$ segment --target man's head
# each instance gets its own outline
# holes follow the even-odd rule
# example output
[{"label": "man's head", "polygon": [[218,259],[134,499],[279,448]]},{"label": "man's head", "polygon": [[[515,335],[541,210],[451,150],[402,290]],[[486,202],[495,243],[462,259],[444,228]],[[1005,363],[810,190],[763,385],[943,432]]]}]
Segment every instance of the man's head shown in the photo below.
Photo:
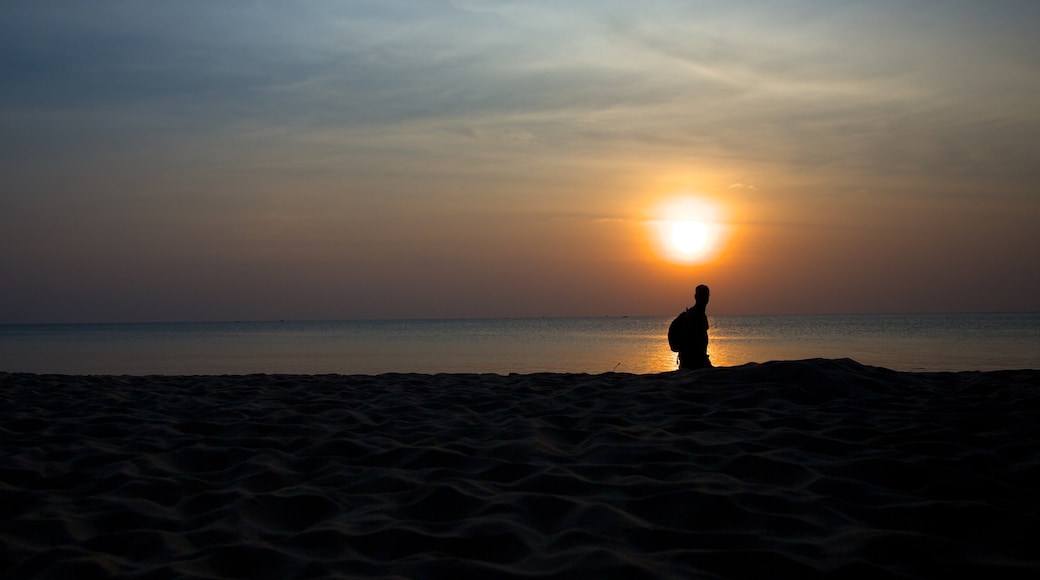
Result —
[{"label": "man's head", "polygon": [[709,300],[710,296],[710,291],[707,285],[698,285],[695,290],[695,299],[696,303],[701,304],[707,304]]}]

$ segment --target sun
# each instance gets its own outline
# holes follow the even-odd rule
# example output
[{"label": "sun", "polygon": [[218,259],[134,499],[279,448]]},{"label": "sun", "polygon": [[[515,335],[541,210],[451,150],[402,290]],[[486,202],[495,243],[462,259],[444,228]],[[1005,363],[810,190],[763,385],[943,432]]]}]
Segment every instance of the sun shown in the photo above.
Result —
[{"label": "sun", "polygon": [[653,208],[650,222],[652,235],[658,255],[666,261],[684,265],[704,264],[715,258],[722,243],[724,228],[720,220],[721,215],[718,205],[702,197],[686,196],[676,196],[661,201]]},{"label": "sun", "polygon": [[681,220],[671,224],[670,241],[675,251],[682,255],[693,256],[703,252],[709,247],[709,228],[705,223],[691,220]]}]

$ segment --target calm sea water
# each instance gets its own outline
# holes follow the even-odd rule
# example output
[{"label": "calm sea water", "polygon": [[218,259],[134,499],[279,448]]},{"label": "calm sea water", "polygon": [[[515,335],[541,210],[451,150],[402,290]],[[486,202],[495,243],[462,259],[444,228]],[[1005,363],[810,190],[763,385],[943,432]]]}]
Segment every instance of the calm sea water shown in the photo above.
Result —
[{"label": "calm sea water", "polygon": [[[373,374],[392,372],[448,373],[617,372],[648,373],[674,370],[676,357],[667,348],[665,336],[670,317],[382,321],[31,325],[0,325],[0,371],[87,374],[177,374],[322,373]],[[1040,368],[1040,314],[992,314],[808,316],[710,316],[710,356],[716,366],[730,366],[753,362],[815,358],[852,358],[862,363],[900,370],[956,371]]]}]

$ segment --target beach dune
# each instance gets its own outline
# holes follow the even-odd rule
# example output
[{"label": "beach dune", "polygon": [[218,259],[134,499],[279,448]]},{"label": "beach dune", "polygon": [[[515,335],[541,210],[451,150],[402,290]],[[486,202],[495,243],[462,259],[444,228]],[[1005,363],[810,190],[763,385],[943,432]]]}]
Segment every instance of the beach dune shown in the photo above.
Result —
[{"label": "beach dune", "polygon": [[817,359],[647,375],[601,374],[302,376],[80,376],[0,374],[0,576],[6,578],[127,576],[137,578],[437,578],[690,578],[936,577],[951,573],[1030,578],[1040,575],[1040,370],[908,374],[841,360]]}]

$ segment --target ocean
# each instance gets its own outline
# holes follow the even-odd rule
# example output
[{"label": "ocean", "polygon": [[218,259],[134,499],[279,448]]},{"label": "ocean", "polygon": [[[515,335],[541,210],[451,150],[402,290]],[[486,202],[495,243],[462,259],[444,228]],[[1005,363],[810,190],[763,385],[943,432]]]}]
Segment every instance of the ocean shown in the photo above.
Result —
[{"label": "ocean", "polygon": [[[522,373],[551,372],[584,373],[654,373],[675,370],[675,355],[667,349],[666,332],[671,317],[604,317],[600,318],[226,322],[201,323],[0,325],[0,371],[33,373],[147,375],[243,374]],[[905,371],[948,371],[1040,369],[1040,313],[989,313],[979,314],[741,316],[709,316],[710,356],[715,366],[736,366],[744,363],[817,358],[851,358],[861,363]]]}]

